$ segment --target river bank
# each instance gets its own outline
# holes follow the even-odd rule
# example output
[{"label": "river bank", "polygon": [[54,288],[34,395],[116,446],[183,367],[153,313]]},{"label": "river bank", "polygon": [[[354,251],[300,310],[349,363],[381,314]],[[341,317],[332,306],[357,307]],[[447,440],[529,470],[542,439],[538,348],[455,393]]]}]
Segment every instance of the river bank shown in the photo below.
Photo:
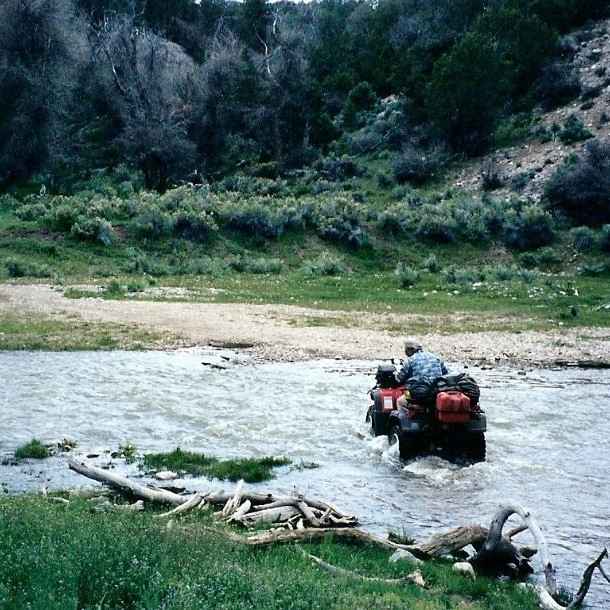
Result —
[{"label": "river bank", "polygon": [[[157,334],[155,348],[214,346],[236,348],[265,361],[293,361],[320,358],[361,359],[384,359],[402,355],[402,336],[413,334],[410,329],[416,321],[418,329],[422,327],[422,316],[431,330],[417,335],[424,347],[441,355],[446,361],[459,364],[533,366],[549,367],[564,361],[591,361],[601,363],[610,361],[610,329],[585,327],[564,328],[558,324],[546,331],[530,330],[441,333],[443,318],[419,312],[410,314],[388,312],[383,315],[365,312],[341,312],[287,305],[205,303],[140,300],[111,300],[90,297],[77,299],[65,297],[61,288],[43,284],[30,285],[0,284],[0,313],[17,312],[26,321],[29,314],[62,321],[130,325]],[[448,314],[454,328],[462,313],[456,311]]]}]

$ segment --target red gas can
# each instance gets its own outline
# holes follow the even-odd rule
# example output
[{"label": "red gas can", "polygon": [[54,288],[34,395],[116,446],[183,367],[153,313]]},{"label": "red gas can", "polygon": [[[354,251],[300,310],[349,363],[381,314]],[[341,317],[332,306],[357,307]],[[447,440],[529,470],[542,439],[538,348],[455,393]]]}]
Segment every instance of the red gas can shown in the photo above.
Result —
[{"label": "red gas can", "polygon": [[397,388],[380,388],[379,390],[380,394],[381,410],[385,412],[389,412],[394,410],[398,407],[396,405],[396,401],[403,393],[403,387]]},{"label": "red gas can", "polygon": [[436,400],[437,419],[442,423],[454,424],[461,423],[465,423],[469,420],[470,414],[470,399],[464,394],[458,391],[438,392]]}]

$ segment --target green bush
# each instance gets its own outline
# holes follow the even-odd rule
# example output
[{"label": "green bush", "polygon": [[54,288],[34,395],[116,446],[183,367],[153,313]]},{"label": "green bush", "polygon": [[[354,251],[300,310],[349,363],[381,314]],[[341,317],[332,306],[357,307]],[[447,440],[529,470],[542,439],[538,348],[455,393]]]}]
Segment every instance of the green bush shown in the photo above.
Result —
[{"label": "green bush", "polygon": [[424,267],[431,273],[438,273],[441,269],[441,265],[434,254],[433,254],[428,257],[424,263]]},{"label": "green bush", "polygon": [[32,440],[16,449],[14,453],[16,459],[46,459],[51,453],[51,448],[37,439],[32,439]]},{"label": "green bush", "polygon": [[575,115],[570,115],[564,123],[563,129],[559,132],[558,137],[564,144],[569,145],[589,139],[594,137],[592,133],[586,129],[581,119]]},{"label": "green bush", "polygon": [[600,249],[604,252],[610,252],[610,224],[603,225],[600,240]]},{"label": "green bush", "polygon": [[545,186],[545,196],[550,205],[562,211],[574,222],[582,225],[595,226],[610,222],[610,143],[593,140],[586,145],[584,154],[571,159],[560,168],[549,180]]},{"label": "green bush", "polygon": [[22,278],[26,277],[37,278],[45,278],[53,276],[52,270],[47,265],[29,262],[25,262],[14,258],[10,258],[3,263],[9,278]]},{"label": "green bush", "polygon": [[520,250],[536,249],[549,244],[554,240],[553,220],[551,214],[536,203],[525,203],[518,211],[514,209],[508,212],[504,225],[504,241],[510,247]]},{"label": "green bush", "polygon": [[316,276],[337,276],[345,274],[347,270],[343,262],[337,257],[326,251],[313,259],[308,259],[304,260],[301,269],[305,274]]},{"label": "green bush", "polygon": [[399,280],[403,288],[408,288],[416,284],[420,277],[418,271],[411,267],[407,265],[401,263],[395,268],[394,274]]},{"label": "green bush", "polygon": [[64,197],[58,197],[53,199],[52,206],[46,214],[43,219],[44,224],[51,230],[62,231],[68,232],[77,221],[84,211],[75,201]]},{"label": "green bush", "polygon": [[114,234],[112,226],[107,220],[97,217],[91,218],[80,218],[71,227],[70,233],[77,238],[83,240],[87,240],[99,243],[106,246],[112,243]]},{"label": "green bush", "polygon": [[595,233],[591,228],[584,226],[579,227],[570,228],[570,237],[572,241],[572,244],[577,251],[582,252],[590,251],[596,246],[597,238]]},{"label": "green bush", "polygon": [[158,205],[152,204],[144,204],[139,210],[137,214],[129,224],[130,231],[136,238],[145,238],[156,239],[168,236],[173,232],[173,219],[169,213],[161,209]]},{"label": "green bush", "polygon": [[367,210],[363,205],[350,198],[341,196],[333,196],[320,200],[309,209],[308,223],[312,224],[319,237],[350,247],[359,247],[363,245],[368,235],[365,227]]}]

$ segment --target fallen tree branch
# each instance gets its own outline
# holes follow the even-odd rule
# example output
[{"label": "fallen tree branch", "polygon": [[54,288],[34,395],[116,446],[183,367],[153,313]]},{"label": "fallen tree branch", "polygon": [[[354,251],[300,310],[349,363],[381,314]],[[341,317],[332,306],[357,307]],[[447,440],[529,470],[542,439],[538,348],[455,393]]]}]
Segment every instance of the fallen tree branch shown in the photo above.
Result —
[{"label": "fallen tree branch", "polygon": [[303,549],[299,549],[303,555],[315,563],[329,572],[354,579],[363,582],[388,584],[389,585],[401,585],[410,583],[415,584],[423,588],[427,586],[420,569],[417,569],[412,573],[400,578],[392,578],[370,577],[364,576],[352,571],[331,564],[314,555],[307,553]]},{"label": "fallen tree branch", "polygon": [[[261,522],[276,523],[292,529],[302,519],[302,527],[349,527],[357,524],[357,519],[344,513],[330,504],[301,496],[295,497],[280,497],[269,494],[251,493],[243,490],[243,481],[238,482],[235,492],[197,493],[190,496],[184,496],[165,490],[140,485],[118,474],[71,459],[68,464],[71,469],[92,479],[104,483],[120,493],[153,502],[157,502],[172,505],[173,509],[160,515],[164,517],[207,506],[223,506],[218,516],[234,523],[249,525]],[[299,518],[292,523],[295,517]]]},{"label": "fallen tree branch", "polygon": [[472,565],[488,568],[496,562],[516,562],[519,574],[523,569],[528,560],[509,542],[507,548],[507,539],[502,537],[502,530],[508,518],[513,514],[519,515],[535,539],[542,563],[545,576],[545,588],[539,590],[541,605],[545,610],[570,610],[582,604],[589,589],[592,577],[596,568],[600,570],[603,576],[610,582],[608,577],[601,566],[601,561],[609,555],[605,548],[595,561],[588,566],[583,574],[580,587],[572,602],[567,606],[563,606],[555,601],[553,596],[556,592],[556,575],[545,538],[537,523],[528,510],[515,503],[508,503],[500,506],[494,517],[490,526],[488,535],[483,546],[470,561]]}]

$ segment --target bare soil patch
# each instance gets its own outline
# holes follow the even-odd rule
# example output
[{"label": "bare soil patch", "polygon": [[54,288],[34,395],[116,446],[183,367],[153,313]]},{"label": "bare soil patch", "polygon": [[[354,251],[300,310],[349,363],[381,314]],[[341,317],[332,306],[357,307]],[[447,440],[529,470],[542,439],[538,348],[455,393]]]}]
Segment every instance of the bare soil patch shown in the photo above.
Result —
[{"label": "bare soil patch", "polygon": [[[559,361],[610,361],[610,329],[600,328],[553,329],[548,331],[442,333],[443,318],[423,313],[414,314],[379,314],[323,311],[294,306],[140,301],[112,301],[99,298],[68,299],[60,289],[47,285],[24,285],[0,284],[0,312],[12,310],[66,320],[80,319],[90,323],[132,324],[166,337],[164,347],[210,346],[229,347],[240,350],[266,361],[289,361],[321,358],[366,359],[377,360],[400,356],[402,352],[401,338],[408,334],[415,320],[420,329],[422,317],[429,321],[430,332],[419,333],[418,337],[426,348],[439,354],[449,363],[480,365],[550,366]],[[314,318],[318,321],[314,326],[309,322]]]}]

